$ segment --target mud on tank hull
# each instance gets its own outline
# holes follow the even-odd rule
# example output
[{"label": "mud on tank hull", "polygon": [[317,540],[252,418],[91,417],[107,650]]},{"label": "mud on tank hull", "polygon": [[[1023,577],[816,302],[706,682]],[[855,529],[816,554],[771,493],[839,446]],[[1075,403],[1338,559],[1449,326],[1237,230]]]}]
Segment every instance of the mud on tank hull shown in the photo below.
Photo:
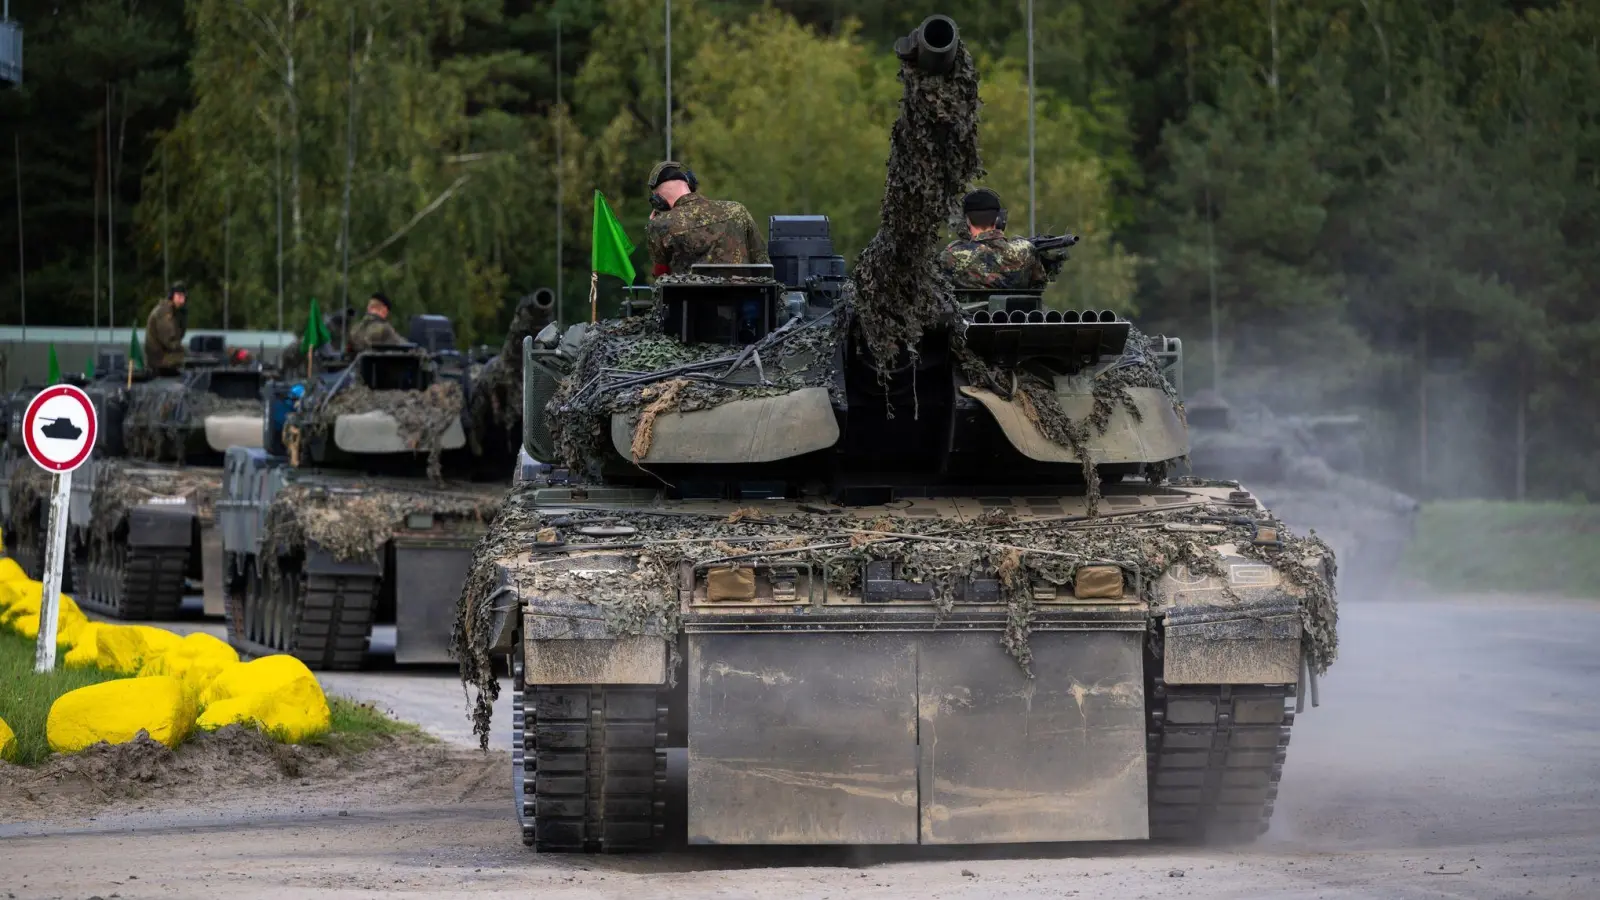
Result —
[{"label": "mud on tank hull", "polygon": [[[540,569],[568,573],[604,596],[608,578],[637,580],[638,567],[630,553],[524,555],[502,567],[502,590],[522,585],[521,603],[498,621],[502,647],[514,657],[513,785],[523,840],[543,851],[650,850],[681,830],[696,844],[958,844],[1146,839],[1251,839],[1266,829],[1282,768],[1303,659],[1299,601],[1269,565],[1223,552],[1225,579],[1169,570],[1150,602],[1119,587],[1098,598],[1036,590],[1028,642],[1032,679],[1005,649],[1009,610],[993,581],[971,580],[948,615],[937,611],[927,585],[868,572],[872,598],[828,588],[826,574],[804,572],[776,594],[761,586],[748,601],[713,600],[710,581],[691,575],[680,581],[677,634],[650,627],[619,636],[605,605],[556,590],[539,596]],[[668,800],[664,760],[669,746],[688,749],[688,807],[679,813]],[[954,523],[977,510],[969,501],[911,501]],[[1131,493],[1133,504],[1166,503]]]}]

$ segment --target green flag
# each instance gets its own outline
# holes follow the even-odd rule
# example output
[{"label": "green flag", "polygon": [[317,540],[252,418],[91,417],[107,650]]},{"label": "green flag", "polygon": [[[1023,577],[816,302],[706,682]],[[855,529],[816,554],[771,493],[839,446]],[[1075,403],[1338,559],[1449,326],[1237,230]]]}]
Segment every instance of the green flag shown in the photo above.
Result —
[{"label": "green flag", "polygon": [[58,361],[56,349],[53,342],[49,345],[48,358],[48,365],[47,374],[48,384],[52,385],[60,383],[61,379],[61,373]]},{"label": "green flag", "polygon": [[136,366],[142,369],[145,365],[145,361],[141,343],[139,342],[136,330],[130,330],[130,340],[128,356],[130,363],[130,371]]},{"label": "green flag", "polygon": [[95,373],[94,360],[92,356],[87,360],[84,372],[84,377],[88,380],[93,380]]},{"label": "green flag", "polygon": [[600,192],[595,190],[594,202],[593,230],[591,260],[593,272],[614,275],[631,284],[635,276],[635,270],[629,258],[634,248]]},{"label": "green flag", "polygon": [[331,335],[324,321],[318,301],[313,297],[311,301],[308,320],[302,340],[302,350],[308,354],[317,348],[331,341]]}]

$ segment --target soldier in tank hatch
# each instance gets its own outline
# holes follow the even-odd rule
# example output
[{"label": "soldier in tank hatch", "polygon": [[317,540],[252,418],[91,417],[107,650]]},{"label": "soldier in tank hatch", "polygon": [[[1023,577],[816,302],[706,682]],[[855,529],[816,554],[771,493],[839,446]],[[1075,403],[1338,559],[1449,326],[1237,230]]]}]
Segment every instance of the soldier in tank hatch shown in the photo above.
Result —
[{"label": "soldier in tank hatch", "polygon": [[361,352],[375,345],[398,344],[407,343],[392,326],[388,320],[391,309],[390,301],[382,292],[372,294],[367,304],[366,313],[351,329],[349,335],[349,344],[351,352],[356,353]]},{"label": "soldier in tank hatch", "polygon": [[692,171],[676,161],[664,161],[653,168],[647,181],[653,211],[647,226],[647,245],[654,266],[653,275],[673,274],[688,275],[693,264],[764,264],[770,262],[766,245],[751,214],[741,203],[708,199],[698,192],[698,183]]},{"label": "soldier in tank hatch", "polygon": [[187,328],[186,292],[183,284],[179,281],[170,287],[167,297],[156,305],[147,319],[144,352],[145,364],[152,370],[160,374],[174,374],[182,368],[185,356],[183,341]]},{"label": "soldier in tank hatch", "polygon": [[1044,287],[1048,281],[1046,270],[1032,244],[1026,238],[1008,238],[1005,233],[1005,212],[996,191],[985,188],[969,192],[962,202],[969,236],[950,242],[940,254],[940,267],[950,277],[953,287],[960,289],[1031,289]]}]

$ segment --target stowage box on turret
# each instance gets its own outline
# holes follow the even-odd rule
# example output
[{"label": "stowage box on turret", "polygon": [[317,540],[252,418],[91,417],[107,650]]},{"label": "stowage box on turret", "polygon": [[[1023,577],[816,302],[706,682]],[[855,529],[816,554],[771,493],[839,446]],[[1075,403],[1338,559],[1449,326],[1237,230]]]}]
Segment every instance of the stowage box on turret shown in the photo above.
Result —
[{"label": "stowage box on turret", "polygon": [[[362,665],[376,625],[395,626],[395,660],[404,663],[446,663],[452,611],[475,545],[502,494],[511,455],[490,445],[479,454],[469,449],[469,423],[464,412],[474,387],[467,360],[456,351],[448,318],[422,315],[413,320],[407,345],[372,347],[349,358],[331,357],[312,381],[269,383],[265,448],[228,451],[222,505],[222,558],[229,591],[227,624],[230,643],[245,654],[288,653],[315,669],[353,669]],[[472,480],[487,468],[494,472],[499,486]]]},{"label": "stowage box on turret", "polygon": [[[1172,384],[1182,362],[1178,340],[1144,335],[1112,311],[1044,308],[1041,291],[955,292],[935,265],[941,228],[981,170],[976,147],[977,75],[952,21],[935,15],[897,46],[906,91],[892,136],[881,228],[847,279],[825,260],[832,248],[772,246],[772,266],[708,267],[658,281],[651,314],[542,334],[527,343],[526,395],[551,399],[524,423],[527,462],[480,546],[462,597],[454,640],[465,680],[479,688],[475,725],[486,741],[499,654],[512,661],[514,807],[525,842],[549,851],[643,850],[683,827],[690,842],[712,844],[915,844],[1255,837],[1271,816],[1293,713],[1286,708],[1335,657],[1334,558],[1320,541],[1294,536],[1238,483],[1170,479],[1171,467],[1189,451],[1182,405]],[[669,803],[665,759],[669,747],[688,747],[687,806]]]}]

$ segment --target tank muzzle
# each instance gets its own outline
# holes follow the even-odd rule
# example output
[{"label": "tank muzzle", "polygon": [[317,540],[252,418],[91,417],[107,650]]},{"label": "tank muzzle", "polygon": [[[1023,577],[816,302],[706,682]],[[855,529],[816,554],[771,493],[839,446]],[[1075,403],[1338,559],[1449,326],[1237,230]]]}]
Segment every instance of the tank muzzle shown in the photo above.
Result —
[{"label": "tank muzzle", "polygon": [[926,74],[940,75],[947,73],[953,67],[959,45],[959,33],[955,22],[947,16],[936,14],[928,17],[910,34],[897,40],[894,49],[897,56],[911,63]]}]

